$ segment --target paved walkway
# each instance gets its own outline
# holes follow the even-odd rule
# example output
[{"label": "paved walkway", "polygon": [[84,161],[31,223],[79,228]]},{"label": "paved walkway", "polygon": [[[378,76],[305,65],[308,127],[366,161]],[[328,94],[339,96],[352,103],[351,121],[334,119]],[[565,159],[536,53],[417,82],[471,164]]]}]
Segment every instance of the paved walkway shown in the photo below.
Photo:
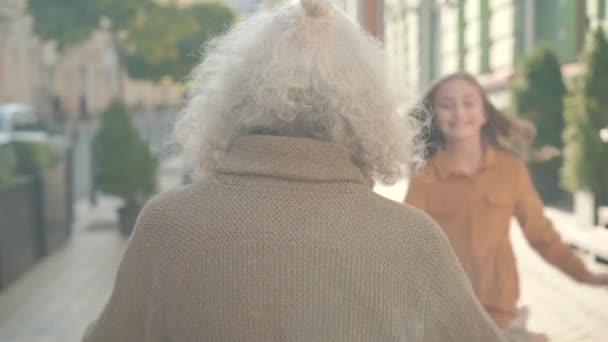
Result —
[{"label": "paved walkway", "polygon": [[0,342],[74,342],[79,341],[87,324],[97,316],[109,296],[113,283],[116,270],[126,246],[126,239],[120,236],[114,222],[114,211],[119,202],[100,196],[97,208],[89,208],[86,202],[78,203],[76,210],[79,219],[76,223],[72,239],[60,250],[44,259],[9,288],[0,294]]},{"label": "paved walkway", "polygon": [[[0,294],[0,342],[75,342],[79,340],[87,324],[97,316],[109,296],[117,267],[126,246],[126,240],[119,235],[115,226],[114,211],[119,202],[106,197],[101,197],[97,207],[91,209],[86,202],[79,202],[76,209],[77,219],[72,240],[63,248],[38,264],[15,284]],[[592,288],[576,284],[543,262],[527,245],[518,229],[513,229],[513,240],[522,277],[522,301],[531,308],[530,328],[548,333],[553,342],[608,342],[608,290]],[[377,189],[389,198],[401,199],[405,186],[401,184],[391,189]],[[558,225],[569,225],[568,214],[550,213]],[[175,185],[175,179],[165,178],[162,183],[165,189]],[[176,166],[172,171],[179,171]]]}]

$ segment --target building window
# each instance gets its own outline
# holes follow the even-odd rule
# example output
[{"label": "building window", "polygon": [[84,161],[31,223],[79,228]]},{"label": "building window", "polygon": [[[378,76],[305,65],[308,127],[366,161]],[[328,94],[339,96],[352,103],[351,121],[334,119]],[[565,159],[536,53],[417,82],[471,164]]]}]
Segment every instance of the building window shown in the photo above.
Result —
[{"label": "building window", "polygon": [[489,0],[480,0],[480,33],[481,37],[480,42],[481,43],[480,50],[481,54],[480,59],[480,68],[482,73],[490,72],[490,31],[489,33],[490,25],[490,17]]},{"label": "building window", "polygon": [[460,71],[464,71],[465,69],[466,52],[465,35],[466,30],[465,9],[465,0],[458,0],[458,26],[457,30],[458,34],[458,66]]},{"label": "building window", "polygon": [[430,54],[429,77],[430,80],[434,80],[439,74],[438,70],[440,65],[439,60],[441,48],[440,27],[440,12],[435,8],[431,8],[430,13]]}]

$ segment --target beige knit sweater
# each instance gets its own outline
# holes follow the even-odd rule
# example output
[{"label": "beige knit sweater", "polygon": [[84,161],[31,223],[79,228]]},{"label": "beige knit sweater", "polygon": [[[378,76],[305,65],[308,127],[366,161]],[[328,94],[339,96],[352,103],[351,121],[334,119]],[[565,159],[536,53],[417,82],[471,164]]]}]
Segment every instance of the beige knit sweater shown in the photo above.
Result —
[{"label": "beige knit sweater", "polygon": [[99,319],[90,326],[84,340],[90,342],[172,341],[177,342],[222,341],[500,341],[504,338],[478,303],[444,235],[433,221],[419,211],[376,195],[357,167],[352,164],[347,154],[335,145],[309,139],[263,136],[248,136],[237,141],[215,173],[202,182],[156,196],[144,209],[119,269],[113,294]]}]

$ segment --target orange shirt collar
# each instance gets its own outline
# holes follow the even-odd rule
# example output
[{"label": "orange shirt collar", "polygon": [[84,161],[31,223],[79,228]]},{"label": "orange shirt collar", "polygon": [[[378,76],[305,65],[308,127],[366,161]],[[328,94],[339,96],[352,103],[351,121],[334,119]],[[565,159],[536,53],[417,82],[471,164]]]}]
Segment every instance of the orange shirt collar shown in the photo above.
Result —
[{"label": "orange shirt collar", "polygon": [[[453,175],[465,175],[450,158],[447,154],[444,149],[439,149],[432,158],[432,162],[438,175],[442,179],[446,179]],[[485,145],[484,150],[484,156],[480,170],[481,171],[485,169],[490,168],[496,164],[497,152],[494,146]]]}]

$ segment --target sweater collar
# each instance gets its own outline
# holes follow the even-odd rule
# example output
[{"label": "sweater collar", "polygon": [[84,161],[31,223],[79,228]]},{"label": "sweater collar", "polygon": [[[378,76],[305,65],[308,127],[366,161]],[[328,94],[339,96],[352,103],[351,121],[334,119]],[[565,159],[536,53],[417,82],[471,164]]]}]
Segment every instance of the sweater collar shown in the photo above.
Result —
[{"label": "sweater collar", "polygon": [[233,143],[224,159],[217,165],[216,170],[217,175],[234,175],[253,178],[260,178],[279,179],[283,181],[326,183],[355,183],[372,185],[373,183],[365,177],[359,168],[354,165],[346,151],[334,144],[313,139],[262,135],[248,135],[237,140]]}]

